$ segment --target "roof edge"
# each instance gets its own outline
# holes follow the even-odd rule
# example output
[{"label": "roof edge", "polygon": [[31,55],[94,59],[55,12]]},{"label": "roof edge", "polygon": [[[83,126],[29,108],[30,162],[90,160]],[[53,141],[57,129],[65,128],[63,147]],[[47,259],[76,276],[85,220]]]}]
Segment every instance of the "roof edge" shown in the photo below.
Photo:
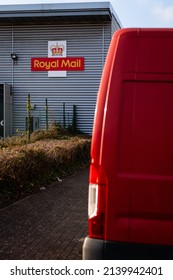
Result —
[{"label": "roof edge", "polygon": [[97,15],[105,15],[111,18],[114,17],[120,26],[121,26],[120,20],[118,18],[110,2],[108,1],[104,1],[106,2],[82,2],[64,3],[60,3],[32,4],[28,4],[4,5],[0,5],[0,18],[5,18],[7,19],[13,17],[33,17],[38,16],[36,17],[53,16],[66,16],[73,15],[77,16],[90,15],[90,16]]}]

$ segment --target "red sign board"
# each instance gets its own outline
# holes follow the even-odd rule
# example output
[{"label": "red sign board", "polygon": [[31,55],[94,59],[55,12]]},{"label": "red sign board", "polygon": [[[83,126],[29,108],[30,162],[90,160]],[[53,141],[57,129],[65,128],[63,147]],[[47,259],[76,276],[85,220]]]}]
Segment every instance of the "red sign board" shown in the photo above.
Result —
[{"label": "red sign board", "polygon": [[40,58],[31,58],[31,71],[83,71],[84,69],[84,57],[73,57],[55,58],[42,58],[38,57]]}]

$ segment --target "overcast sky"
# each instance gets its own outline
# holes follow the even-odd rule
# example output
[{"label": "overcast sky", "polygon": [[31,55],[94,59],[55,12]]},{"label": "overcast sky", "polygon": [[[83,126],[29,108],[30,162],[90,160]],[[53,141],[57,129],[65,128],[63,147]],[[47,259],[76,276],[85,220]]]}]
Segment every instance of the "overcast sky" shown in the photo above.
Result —
[{"label": "overcast sky", "polygon": [[[173,0],[110,0],[111,3],[121,22],[124,27],[173,27]],[[62,1],[60,0],[22,0],[0,0],[0,5],[8,4],[12,4],[45,3],[53,3],[84,2],[104,2],[104,0],[99,1],[95,0],[67,0]]]}]

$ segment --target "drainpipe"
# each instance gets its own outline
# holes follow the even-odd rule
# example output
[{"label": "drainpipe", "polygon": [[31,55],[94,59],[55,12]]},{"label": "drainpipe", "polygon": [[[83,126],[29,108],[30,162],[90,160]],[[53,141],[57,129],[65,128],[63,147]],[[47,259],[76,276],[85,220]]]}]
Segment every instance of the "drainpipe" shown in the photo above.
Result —
[{"label": "drainpipe", "polygon": [[[14,62],[12,58],[11,61],[12,65],[11,70],[11,78],[12,90],[13,92],[14,78]],[[11,53],[15,52],[14,51],[14,27],[12,24],[12,42]]]}]

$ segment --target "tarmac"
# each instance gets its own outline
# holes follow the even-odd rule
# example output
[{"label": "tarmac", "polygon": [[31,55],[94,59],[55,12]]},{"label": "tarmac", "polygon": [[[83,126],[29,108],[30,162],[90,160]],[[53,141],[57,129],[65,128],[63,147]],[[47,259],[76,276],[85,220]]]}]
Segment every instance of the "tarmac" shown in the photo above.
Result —
[{"label": "tarmac", "polygon": [[40,192],[31,195],[14,203],[6,208],[0,209],[0,259],[3,260],[78,260],[82,259],[82,246],[84,237],[87,235],[87,215],[88,193],[88,168],[74,175],[57,182],[45,188],[41,188]]}]

